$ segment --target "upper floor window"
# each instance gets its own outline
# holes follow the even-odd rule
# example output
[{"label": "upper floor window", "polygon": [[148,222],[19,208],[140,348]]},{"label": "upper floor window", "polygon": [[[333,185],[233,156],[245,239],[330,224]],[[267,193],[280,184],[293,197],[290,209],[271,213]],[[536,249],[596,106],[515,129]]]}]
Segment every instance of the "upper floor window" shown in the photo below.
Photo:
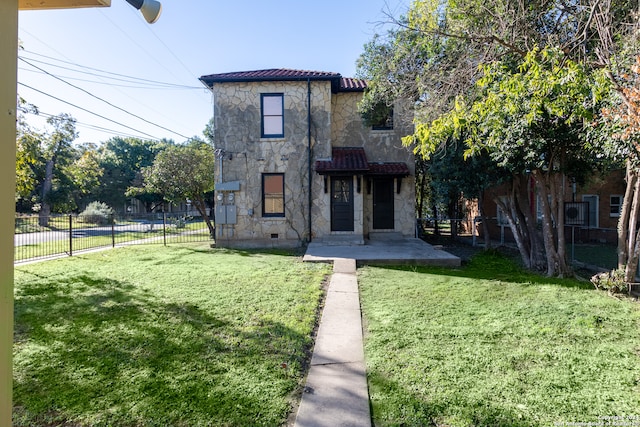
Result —
[{"label": "upper floor window", "polygon": [[261,127],[261,137],[265,138],[284,137],[284,95],[281,93],[270,93],[266,94],[261,94],[261,110],[262,114]]},{"label": "upper floor window", "polygon": [[392,106],[388,106],[383,102],[378,102],[371,108],[363,112],[362,115],[365,122],[366,126],[370,126],[372,130],[393,130],[394,126],[393,119],[394,112]]}]

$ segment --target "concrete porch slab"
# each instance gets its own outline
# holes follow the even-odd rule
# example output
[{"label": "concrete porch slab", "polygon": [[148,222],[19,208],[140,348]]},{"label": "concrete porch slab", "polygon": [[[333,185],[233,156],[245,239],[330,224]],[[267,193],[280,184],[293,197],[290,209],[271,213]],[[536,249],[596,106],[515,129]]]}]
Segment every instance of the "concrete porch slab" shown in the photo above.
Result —
[{"label": "concrete porch slab", "polygon": [[321,242],[311,241],[302,260],[309,262],[329,262],[339,259],[355,259],[358,264],[369,264],[426,265],[456,267],[461,266],[461,259],[445,251],[435,248],[431,245],[417,238],[404,238],[400,239],[382,240],[374,239],[365,241],[365,245],[327,245]]}]

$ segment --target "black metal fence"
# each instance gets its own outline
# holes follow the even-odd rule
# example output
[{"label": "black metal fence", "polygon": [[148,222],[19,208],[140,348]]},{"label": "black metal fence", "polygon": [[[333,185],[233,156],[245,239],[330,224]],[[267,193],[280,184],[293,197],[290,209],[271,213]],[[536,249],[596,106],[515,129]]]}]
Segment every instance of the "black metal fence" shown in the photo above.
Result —
[{"label": "black metal fence", "polygon": [[191,216],[186,212],[138,214],[121,217],[112,216],[99,218],[89,218],[76,215],[67,215],[53,216],[42,219],[38,217],[16,217],[15,222],[14,249],[14,262],[64,255],[72,256],[76,252],[97,248],[136,244],[161,244],[198,242],[211,240],[210,232],[204,220],[198,216]]}]

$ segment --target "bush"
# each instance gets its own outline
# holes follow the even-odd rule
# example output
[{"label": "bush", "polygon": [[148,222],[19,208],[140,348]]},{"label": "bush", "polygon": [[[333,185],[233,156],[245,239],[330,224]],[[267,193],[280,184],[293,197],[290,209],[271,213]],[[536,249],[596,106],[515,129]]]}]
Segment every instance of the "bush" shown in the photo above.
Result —
[{"label": "bush", "polygon": [[592,276],[590,280],[597,289],[606,290],[611,293],[627,293],[628,289],[628,285],[624,280],[624,270],[620,269],[616,269],[609,272],[598,273]]},{"label": "bush", "polygon": [[106,204],[102,202],[94,201],[89,204],[82,213],[80,213],[78,217],[79,221],[93,224],[104,225],[111,224],[113,221],[114,210]]}]

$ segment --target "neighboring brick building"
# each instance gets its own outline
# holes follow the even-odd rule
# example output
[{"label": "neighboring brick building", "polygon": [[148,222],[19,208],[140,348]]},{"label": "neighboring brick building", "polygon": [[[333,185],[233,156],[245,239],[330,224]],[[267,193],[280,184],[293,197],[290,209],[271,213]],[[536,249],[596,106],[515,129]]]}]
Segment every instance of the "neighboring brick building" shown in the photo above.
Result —
[{"label": "neighboring brick building", "polygon": [[[343,78],[338,73],[276,69],[207,75],[199,79],[212,90],[214,97],[215,148],[218,160],[215,172],[216,192],[216,243],[221,246],[297,246],[309,240],[341,239],[360,244],[372,232],[390,233],[413,236],[415,231],[414,160],[411,150],[402,146],[400,137],[411,133],[411,129],[389,121],[379,127],[366,127],[356,108],[367,86],[363,80]],[[397,113],[401,106],[394,106]]]},{"label": "neighboring brick building", "polygon": [[[603,176],[595,176],[582,188],[566,183],[564,197],[565,221],[568,234],[573,226],[575,242],[617,243],[617,224],[625,190],[625,170],[615,170]],[[487,198],[484,207],[486,216],[494,219],[487,221],[492,238],[499,238],[501,231],[499,225],[506,225],[506,220],[502,220],[502,214],[493,201]],[[511,239],[511,234],[509,228],[505,226],[505,239]],[[541,216],[538,202],[534,200],[539,220]]]}]

